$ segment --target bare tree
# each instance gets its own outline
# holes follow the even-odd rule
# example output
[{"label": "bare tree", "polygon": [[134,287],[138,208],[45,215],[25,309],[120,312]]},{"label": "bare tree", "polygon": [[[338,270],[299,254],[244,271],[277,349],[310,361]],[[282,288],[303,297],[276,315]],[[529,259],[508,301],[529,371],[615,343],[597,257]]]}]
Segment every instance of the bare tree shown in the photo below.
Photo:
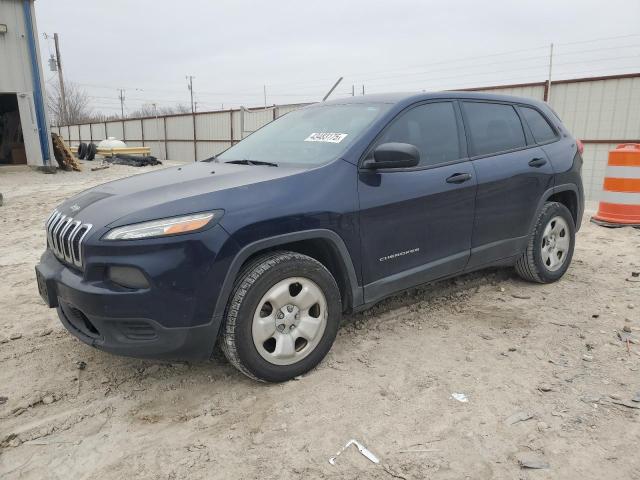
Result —
[{"label": "bare tree", "polygon": [[89,98],[86,92],[77,85],[70,82],[65,82],[66,108],[66,112],[63,112],[62,102],[59,85],[52,86],[48,93],[48,106],[52,119],[56,125],[71,125],[84,122],[90,120],[92,116],[92,110],[89,105]]},{"label": "bare tree", "polygon": [[190,108],[186,105],[180,104],[173,106],[157,106],[157,112],[152,103],[142,105],[140,108],[139,108],[129,113],[128,118],[148,117],[152,117],[156,115],[161,116],[166,115],[170,115],[182,113],[186,113],[190,112]]}]

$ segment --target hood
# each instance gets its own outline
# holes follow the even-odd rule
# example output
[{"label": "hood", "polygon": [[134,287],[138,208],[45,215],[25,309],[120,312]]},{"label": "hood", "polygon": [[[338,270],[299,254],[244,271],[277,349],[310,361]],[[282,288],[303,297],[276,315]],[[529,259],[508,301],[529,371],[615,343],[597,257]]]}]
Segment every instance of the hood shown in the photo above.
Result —
[{"label": "hood", "polygon": [[98,228],[113,224],[113,226],[216,209],[224,209],[225,205],[220,205],[220,192],[231,189],[244,188],[250,189],[252,185],[300,173],[305,169],[263,166],[252,166],[207,162],[198,162],[192,164],[159,170],[114,181],[89,189],[65,201],[58,207],[58,211]]}]

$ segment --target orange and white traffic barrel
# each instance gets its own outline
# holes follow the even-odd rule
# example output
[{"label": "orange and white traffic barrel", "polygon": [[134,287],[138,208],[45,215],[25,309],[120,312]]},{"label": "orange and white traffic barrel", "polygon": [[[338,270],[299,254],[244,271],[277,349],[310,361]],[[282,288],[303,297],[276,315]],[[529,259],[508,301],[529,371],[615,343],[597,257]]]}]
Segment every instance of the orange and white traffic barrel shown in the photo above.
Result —
[{"label": "orange and white traffic barrel", "polygon": [[591,220],[595,223],[605,226],[615,227],[622,226],[631,226],[640,227],[640,144],[631,143],[618,145],[615,149],[609,152],[608,162],[603,185],[603,190],[600,200],[598,212]]}]

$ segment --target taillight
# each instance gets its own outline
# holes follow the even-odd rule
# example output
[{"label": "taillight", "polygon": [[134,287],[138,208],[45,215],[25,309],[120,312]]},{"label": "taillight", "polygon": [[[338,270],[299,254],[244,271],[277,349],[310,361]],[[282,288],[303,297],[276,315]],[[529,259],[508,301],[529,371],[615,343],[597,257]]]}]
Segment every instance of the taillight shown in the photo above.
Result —
[{"label": "taillight", "polygon": [[578,151],[582,156],[584,150],[584,146],[582,142],[580,140],[576,140],[576,143]]}]

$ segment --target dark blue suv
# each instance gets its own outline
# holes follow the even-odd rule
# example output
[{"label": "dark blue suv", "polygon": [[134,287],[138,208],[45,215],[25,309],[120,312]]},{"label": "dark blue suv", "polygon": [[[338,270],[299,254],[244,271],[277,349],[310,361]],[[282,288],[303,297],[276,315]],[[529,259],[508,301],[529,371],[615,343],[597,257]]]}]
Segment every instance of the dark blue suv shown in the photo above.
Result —
[{"label": "dark blue suv", "polygon": [[543,283],[557,281],[569,267],[583,210],[582,145],[571,136],[555,113],[544,103],[521,98],[472,93],[448,92],[432,94],[363,96],[317,104],[286,114],[211,160],[122,179],[83,192],[60,205],[47,221],[47,248],[36,268],[40,293],[50,307],[55,307],[64,326],[82,341],[108,352],[139,357],[191,359],[209,358],[218,340],[229,361],[251,378],[281,382],[308,371],[323,359],[335,339],[342,313],[361,310],[400,290],[489,266],[514,266],[523,279]]}]

